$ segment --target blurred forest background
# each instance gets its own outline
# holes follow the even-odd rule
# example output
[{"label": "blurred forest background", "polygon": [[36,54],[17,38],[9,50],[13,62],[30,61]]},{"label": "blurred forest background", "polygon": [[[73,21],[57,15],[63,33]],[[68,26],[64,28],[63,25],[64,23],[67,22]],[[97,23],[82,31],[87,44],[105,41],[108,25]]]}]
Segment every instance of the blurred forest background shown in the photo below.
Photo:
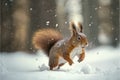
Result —
[{"label": "blurred forest background", "polygon": [[42,28],[46,28],[51,27],[49,28],[54,28],[60,31],[64,36],[65,37],[70,35],[69,27],[69,23],[71,20],[80,22],[83,24],[84,32],[87,36],[89,41],[89,44],[88,49],[93,49],[91,48],[97,47],[101,45],[108,45],[116,47],[120,44],[119,40],[120,36],[120,32],[119,34],[120,28],[120,0],[0,0],[0,48],[0,52],[8,52],[23,51],[34,52],[31,41],[32,39],[33,33],[37,30]]}]

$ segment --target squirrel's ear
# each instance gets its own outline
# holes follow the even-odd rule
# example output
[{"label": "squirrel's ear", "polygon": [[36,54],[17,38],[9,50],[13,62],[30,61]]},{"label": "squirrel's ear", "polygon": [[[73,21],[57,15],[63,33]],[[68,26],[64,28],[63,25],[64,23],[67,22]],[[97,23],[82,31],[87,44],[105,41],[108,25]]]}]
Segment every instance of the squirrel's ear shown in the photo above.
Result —
[{"label": "squirrel's ear", "polygon": [[83,32],[83,27],[81,23],[79,21],[78,26],[80,30],[80,32]]},{"label": "squirrel's ear", "polygon": [[76,27],[74,23],[72,22],[70,23],[71,27],[71,30],[73,34],[74,35],[78,34],[77,33]]}]

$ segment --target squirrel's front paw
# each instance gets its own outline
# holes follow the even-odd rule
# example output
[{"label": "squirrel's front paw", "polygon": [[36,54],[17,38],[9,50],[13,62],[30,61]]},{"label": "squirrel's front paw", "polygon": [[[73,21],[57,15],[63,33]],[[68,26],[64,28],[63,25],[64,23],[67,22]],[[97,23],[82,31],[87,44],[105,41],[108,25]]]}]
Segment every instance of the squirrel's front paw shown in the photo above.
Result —
[{"label": "squirrel's front paw", "polygon": [[79,64],[81,61],[79,58],[78,60]]},{"label": "squirrel's front paw", "polygon": [[78,61],[79,63],[83,61],[85,59],[78,59]]},{"label": "squirrel's front paw", "polygon": [[69,62],[69,65],[72,65],[73,63],[73,61]]}]

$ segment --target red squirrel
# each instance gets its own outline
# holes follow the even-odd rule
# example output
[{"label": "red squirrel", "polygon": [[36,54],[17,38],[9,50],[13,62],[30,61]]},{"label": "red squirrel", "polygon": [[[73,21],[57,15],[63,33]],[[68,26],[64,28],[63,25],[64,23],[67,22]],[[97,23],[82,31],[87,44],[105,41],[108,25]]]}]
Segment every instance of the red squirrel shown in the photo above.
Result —
[{"label": "red squirrel", "polygon": [[[61,34],[57,31],[53,29],[42,29],[37,31],[33,36],[32,42],[34,47],[37,49],[40,49],[44,51],[45,53],[49,58],[49,64],[50,70],[53,70],[53,68],[58,67],[58,69],[62,66],[67,62],[68,62],[70,66],[71,65],[73,64],[73,60],[72,59],[76,56],[78,56],[78,62],[84,61],[83,60],[85,57],[85,49],[84,49],[88,43],[88,41],[85,34],[83,32],[83,28],[81,24],[79,22],[77,27],[74,23],[75,22],[71,22],[70,25],[71,37],[67,38],[63,38]],[[76,53],[70,53],[76,48],[78,47],[83,50],[78,54]]]}]

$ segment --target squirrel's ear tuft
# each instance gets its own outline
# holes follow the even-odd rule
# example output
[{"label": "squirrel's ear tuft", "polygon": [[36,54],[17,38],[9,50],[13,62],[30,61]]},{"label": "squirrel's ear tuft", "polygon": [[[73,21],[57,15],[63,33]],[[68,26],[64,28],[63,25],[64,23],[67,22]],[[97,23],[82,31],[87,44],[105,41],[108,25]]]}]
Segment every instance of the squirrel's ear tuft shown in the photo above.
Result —
[{"label": "squirrel's ear tuft", "polygon": [[71,26],[72,30],[76,30],[75,25],[72,21],[71,23]]},{"label": "squirrel's ear tuft", "polygon": [[80,32],[83,32],[83,27],[81,23],[79,21],[78,26],[80,30]]},{"label": "squirrel's ear tuft", "polygon": [[74,36],[77,32],[76,27],[74,23],[75,22],[71,22],[70,24],[70,28]]}]

